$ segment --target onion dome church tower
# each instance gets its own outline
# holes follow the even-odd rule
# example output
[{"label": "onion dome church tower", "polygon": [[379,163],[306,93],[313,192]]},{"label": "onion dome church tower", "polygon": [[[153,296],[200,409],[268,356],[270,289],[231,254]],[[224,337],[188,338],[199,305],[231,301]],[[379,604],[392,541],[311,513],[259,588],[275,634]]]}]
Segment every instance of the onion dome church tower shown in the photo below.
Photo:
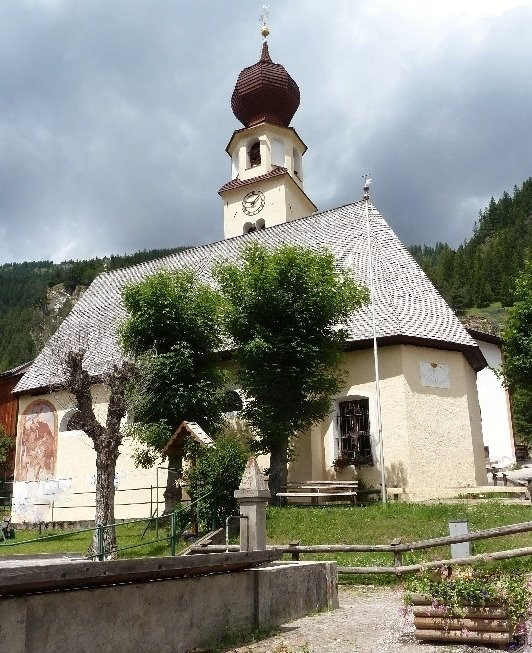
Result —
[{"label": "onion dome church tower", "polygon": [[[300,94],[298,86],[282,65],[271,62],[267,41],[264,40],[261,56],[257,63],[242,70],[238,77],[231,100],[232,111],[244,127],[234,132],[226,149],[232,161],[232,179],[218,191],[224,202],[224,237],[229,238],[309,215],[316,211],[316,207],[303,190],[302,158],[307,148],[290,123],[300,103]],[[269,34],[268,30],[265,26],[262,31],[264,38]]]}]

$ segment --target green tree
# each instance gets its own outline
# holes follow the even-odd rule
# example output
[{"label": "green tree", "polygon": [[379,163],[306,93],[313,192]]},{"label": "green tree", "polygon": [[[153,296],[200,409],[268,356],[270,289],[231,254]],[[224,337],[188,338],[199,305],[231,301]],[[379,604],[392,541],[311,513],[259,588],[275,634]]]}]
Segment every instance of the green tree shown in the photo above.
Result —
[{"label": "green tree", "polygon": [[503,368],[505,378],[510,388],[521,387],[527,389],[532,388],[532,258],[526,262],[524,270],[517,279],[514,294],[514,306],[509,310],[506,323],[502,334],[504,355]]},{"label": "green tree", "polygon": [[[226,375],[217,363],[217,353],[222,343],[221,333],[223,310],[223,301],[219,293],[199,281],[192,271],[161,271],[137,284],[126,287],[123,293],[123,300],[128,316],[120,328],[119,335],[124,350],[135,358],[139,371],[138,380],[132,393],[131,400],[135,422],[131,432],[140,444],[137,460],[143,466],[152,465],[176,429],[184,420],[197,422],[208,434],[215,434],[221,427],[224,408]],[[165,512],[171,511],[181,498],[181,489],[175,482],[181,473],[182,454],[173,451],[168,458],[169,473],[165,493]]]},{"label": "green tree", "polygon": [[3,466],[8,461],[11,455],[15,445],[15,440],[7,434],[4,427],[0,423],[0,470]]},{"label": "green tree", "polygon": [[333,254],[287,245],[271,252],[256,243],[243,250],[240,263],[222,264],[213,272],[228,302],[227,327],[235,346],[238,381],[246,399],[242,414],[260,438],[260,447],[270,454],[269,486],[273,496],[286,486],[289,442],[291,438],[323,419],[330,410],[332,396],[340,390],[343,376],[338,365],[346,334],[343,327],[353,311],[367,300],[367,291],[357,285],[348,275],[337,268]]},{"label": "green tree", "polygon": [[523,272],[516,281],[514,296],[514,305],[509,311],[508,317],[502,334],[503,344],[503,371],[506,382],[512,392],[513,419],[517,437],[523,443],[532,443],[532,308],[532,258],[526,262]]}]

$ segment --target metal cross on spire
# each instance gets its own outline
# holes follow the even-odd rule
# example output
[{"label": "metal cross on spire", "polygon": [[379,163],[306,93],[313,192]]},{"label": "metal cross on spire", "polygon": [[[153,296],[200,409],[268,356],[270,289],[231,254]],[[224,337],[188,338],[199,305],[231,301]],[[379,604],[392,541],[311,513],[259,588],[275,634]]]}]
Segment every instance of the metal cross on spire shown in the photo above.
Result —
[{"label": "metal cross on spire", "polygon": [[261,11],[260,15],[260,19],[261,25],[260,32],[264,39],[266,40],[270,33],[270,30],[268,26],[269,16],[269,5],[264,4]]}]

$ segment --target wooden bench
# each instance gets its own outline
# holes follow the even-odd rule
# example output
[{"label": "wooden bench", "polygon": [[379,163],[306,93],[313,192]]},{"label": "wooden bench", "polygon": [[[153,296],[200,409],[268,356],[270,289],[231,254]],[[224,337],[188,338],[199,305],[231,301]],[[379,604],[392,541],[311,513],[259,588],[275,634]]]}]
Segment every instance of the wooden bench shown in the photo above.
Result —
[{"label": "wooden bench", "polygon": [[287,484],[288,491],[277,493],[281,503],[282,499],[310,499],[312,505],[319,505],[319,500],[346,499],[355,505],[357,495],[358,481],[348,481],[344,482],[332,481],[311,481],[296,483],[292,482]]}]

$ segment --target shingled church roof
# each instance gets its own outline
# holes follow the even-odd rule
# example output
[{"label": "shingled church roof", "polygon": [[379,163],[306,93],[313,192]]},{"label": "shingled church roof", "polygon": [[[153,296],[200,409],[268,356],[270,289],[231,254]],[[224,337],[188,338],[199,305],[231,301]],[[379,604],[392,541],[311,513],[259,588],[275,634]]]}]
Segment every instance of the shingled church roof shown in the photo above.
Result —
[{"label": "shingled church roof", "polygon": [[[248,234],[193,248],[156,260],[123,269],[102,273],[92,283],[13,391],[20,393],[42,389],[62,383],[58,354],[82,347],[86,349],[85,363],[88,371],[95,376],[103,374],[122,358],[115,336],[117,324],[126,316],[121,301],[121,290],[128,284],[138,282],[161,269],[192,268],[203,281],[212,281],[210,271],[214,263],[224,260],[236,260],[242,247],[248,243],[256,241],[273,248],[284,243],[301,245],[317,250],[325,248],[334,253],[338,266],[349,271],[358,282],[369,285],[366,226],[364,203],[360,201]],[[480,349],[377,210],[370,204],[370,218],[375,269],[375,302],[378,339],[380,344],[408,343],[439,348],[463,351],[475,371],[487,365]],[[368,306],[351,314],[348,324],[348,349],[370,347],[372,336],[371,313]]]}]

